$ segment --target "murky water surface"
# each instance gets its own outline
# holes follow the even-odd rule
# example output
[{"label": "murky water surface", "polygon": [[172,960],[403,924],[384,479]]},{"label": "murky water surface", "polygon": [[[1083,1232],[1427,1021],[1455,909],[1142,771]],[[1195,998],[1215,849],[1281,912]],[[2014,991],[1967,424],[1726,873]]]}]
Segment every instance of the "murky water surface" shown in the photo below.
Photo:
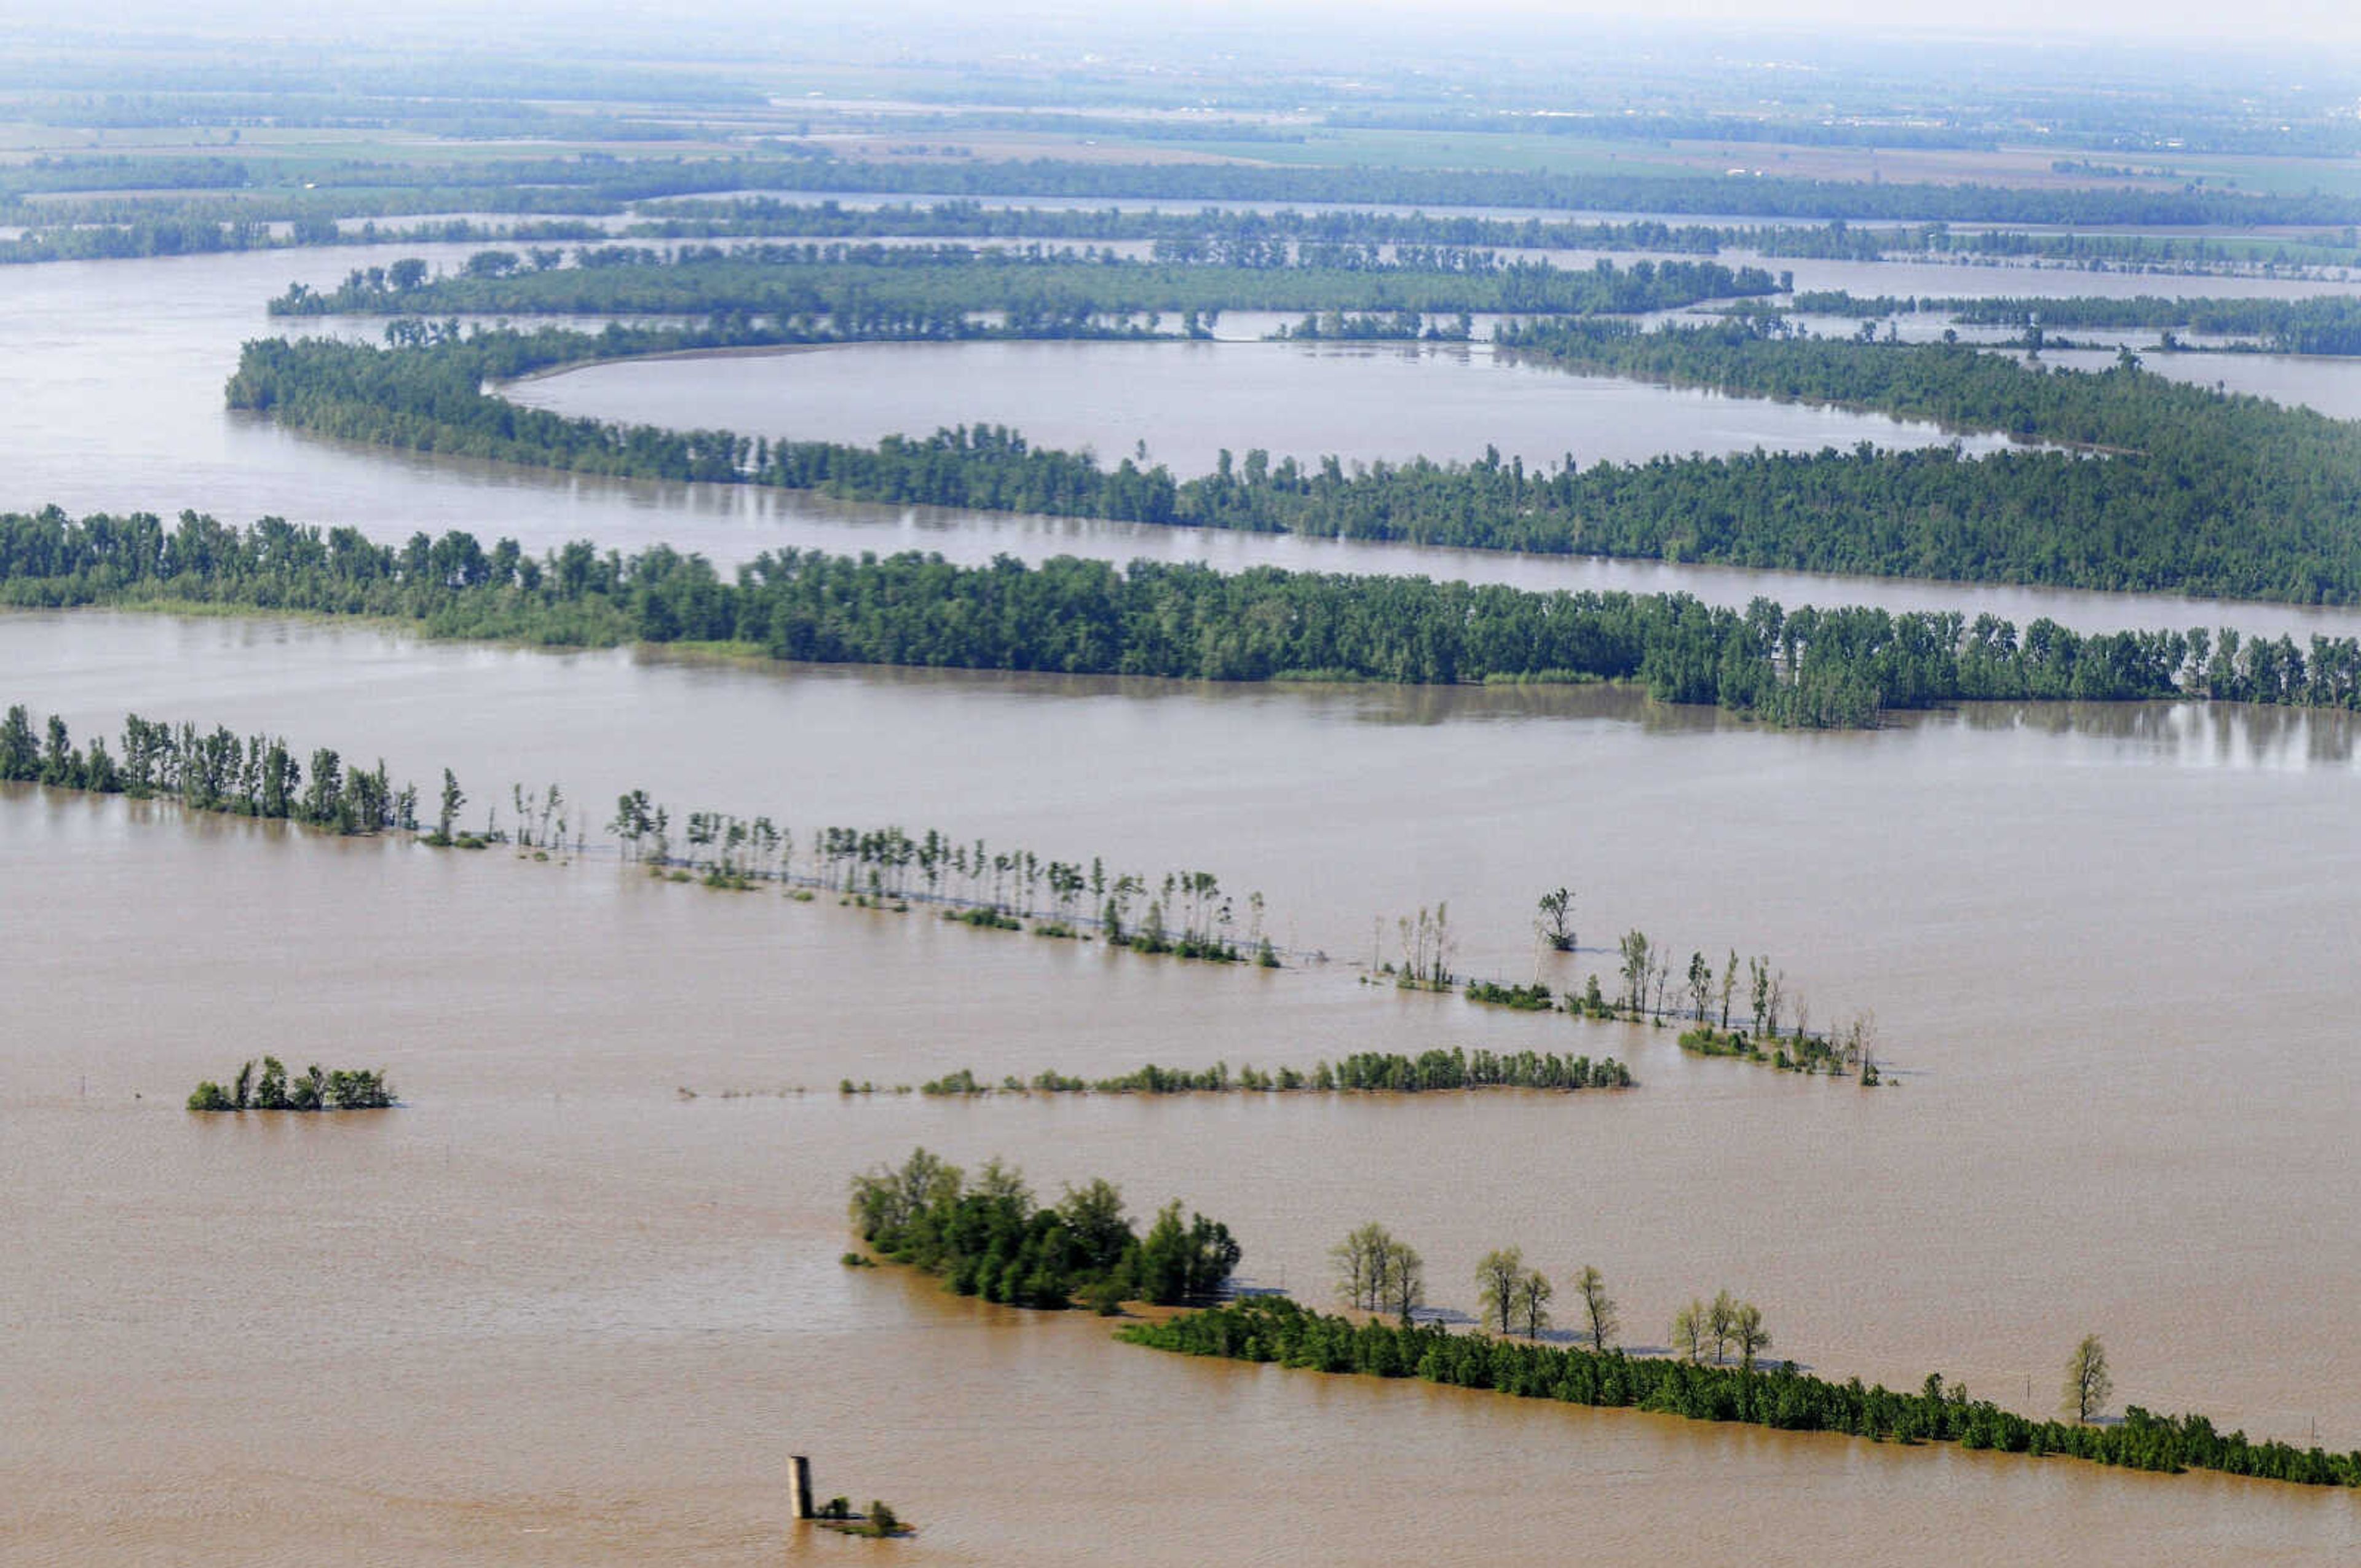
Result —
[{"label": "murky water surface", "polygon": [[[2361,1357],[2337,1326],[2361,1285],[2354,1206],[2355,734],[2348,719],[2183,707],[2003,707],[1917,717],[1873,736],[1783,736],[1598,690],[1248,689],[797,668],[438,647],[352,628],[90,615],[0,616],[0,696],[111,730],[127,707],[335,746],[430,786],[451,765],[483,810],[555,779],[599,821],[618,791],[812,824],[892,821],[1148,870],[1201,866],[1268,896],[1276,938],[1334,958],[1268,975],[1131,959],[1103,948],[652,881],[598,855],[574,864],[445,854],[18,788],[0,791],[0,1497],[6,1562],[750,1562],[859,1552],[783,1522],[785,1455],[814,1453],[823,1491],[887,1497],[926,1527],[917,1550],[945,1563],[1293,1562],[1509,1561],[2326,1561],[2361,1545],[2349,1497],[1739,1431],[1163,1357],[1110,1343],[1103,1323],[980,1309],[892,1274],[840,1268],[844,1176],[923,1142],[967,1163],[1005,1153],[1045,1189],[1106,1173],[1144,1210],[1174,1194],[1234,1225],[1256,1282],[1320,1295],[1327,1245],[1374,1216],[1422,1248],[1441,1302],[1466,1305],[1474,1257],[1510,1241],[1554,1272],[1605,1268],[1635,1346],[1660,1345],[1677,1304],[1726,1285],[1762,1304],[1781,1352],[1826,1373],[1915,1384],[1930,1369],[2042,1411],[2074,1339],[2105,1334],[2125,1402],[2203,1409],[2258,1434],[2361,1444]],[[0,428],[18,504],[280,513],[396,536],[416,528],[683,544],[730,561],[777,544],[1192,558],[1905,604],[1956,605],[2079,623],[2353,629],[2301,611],[1502,558],[821,505],[696,488],[578,482],[335,446],[225,414],[218,386],[290,275],[324,286],[382,249],[9,269],[0,299]],[[1462,970],[1530,979],[1532,897],[1570,883],[1587,951],[1542,968],[1556,984],[1614,971],[1613,938],[1638,927],[1681,953],[1768,950],[1821,1023],[1868,1008],[1903,1087],[1876,1093],[1682,1057],[1667,1032],[1510,1014],[1359,983],[1399,916],[1448,900]],[[1644,1081],[1633,1094],[1431,1099],[839,1099],[837,1079],[1120,1071],[1147,1061],[1278,1064],[1446,1044],[1620,1055]],[[259,1054],[390,1069],[408,1106],[367,1119],[195,1119],[179,1108],[191,1084]],[[1481,401],[1514,378],[1470,356],[1343,355],[1224,344],[1153,367],[1280,364],[1340,394],[1372,367],[1408,400],[1446,385]],[[1737,407],[1692,399],[1663,414],[1684,451]],[[2346,367],[2303,366],[2328,407]]]},{"label": "murky water surface", "polygon": [[[1785,736],[1600,692],[1277,691],[677,663],[430,646],[351,630],[89,615],[0,618],[0,671],[84,729],[132,706],[337,743],[419,778],[448,762],[482,805],[551,777],[594,804],[626,787],[792,822],[897,820],[1130,866],[1202,865],[1268,895],[1277,935],[1336,960],[1274,974],[1215,971],[886,915],[653,882],[600,856],[574,865],[443,854],[16,788],[0,798],[11,1047],[0,1060],[9,1365],[11,1529],[34,1553],[204,1555],[249,1508],[317,1507],[356,1545],[519,1561],[775,1554],[782,1454],[818,1453],[823,1487],[891,1497],[952,1561],[1100,1557],[1110,1519],[1141,1562],[1202,1555],[1206,1497],[1225,1499],[1227,1541],[1252,1561],[1448,1556],[1480,1524],[1512,1559],[1550,1559],[1571,1530],[1612,1561],[1721,1561],[1774,1523],[1780,1561],[1889,1561],[1898,1516],[1943,1556],[2062,1561],[2070,1551],[2301,1560],[2356,1544],[2349,1497],[1754,1434],[1170,1360],[1106,1343],[1101,1323],[998,1315],[836,1263],[844,1175],[925,1143],[967,1163],[1005,1153],[1046,1188],[1106,1172],[1143,1207],[1179,1194],[1239,1231],[1254,1280],[1317,1294],[1334,1237],[1378,1216],[1426,1252],[1439,1301],[1466,1306],[1475,1256],[1511,1241],[1560,1274],[1596,1261],[1615,1283],[1632,1344],[1660,1345],[1675,1306],[1726,1284],[1763,1304],[1782,1351],[1821,1371],[1912,1384],[1936,1367],[2016,1407],[2043,1410],[2073,1338],[2106,1334],[2124,1399],[2345,1446],[2361,1440],[2361,1359],[2323,1326],[2361,1285],[2352,1161],[2350,724],[2202,708],[2004,708],[1930,716],[1874,736]],[[1877,1092],[1682,1057],[1664,1032],[1496,1013],[1358,982],[1373,920],[1449,900],[1464,970],[1530,977],[1530,900],[1560,879],[1576,885],[1586,951],[1543,972],[1613,971],[1612,936],[1637,926],[1681,952],[1767,948],[1821,1020],[1871,1008],[1903,1087]],[[837,1079],[1118,1071],[1144,1061],[1278,1064],[1446,1044],[1620,1055],[1645,1087],[1599,1097],[840,1100]],[[258,1052],[390,1067],[409,1108],[362,1121],[197,1120],[177,1108],[189,1085]],[[1735,1475],[1753,1480],[1742,1515],[1711,1506]]]}]

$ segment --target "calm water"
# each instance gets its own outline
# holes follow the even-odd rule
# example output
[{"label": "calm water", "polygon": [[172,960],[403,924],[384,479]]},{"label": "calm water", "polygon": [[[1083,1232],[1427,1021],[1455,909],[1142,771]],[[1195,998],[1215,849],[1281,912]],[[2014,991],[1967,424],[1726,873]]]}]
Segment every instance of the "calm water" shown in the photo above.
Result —
[{"label": "calm water", "polygon": [[[786,1453],[814,1453],[823,1490],[887,1497],[928,1528],[918,1550],[964,1563],[1125,1562],[1381,1562],[1463,1556],[1475,1531],[1504,1560],[1719,1561],[2322,1561],[2361,1545],[2351,1497],[1709,1428],[1168,1358],[1108,1343],[1100,1322],[1012,1316],[838,1264],[844,1175],[923,1141],[967,1163],[1006,1153],[1043,1189],[1105,1172],[1143,1209],[1176,1194],[1236,1228],[1255,1279],[1317,1296],[1328,1245],[1378,1216],[1426,1253],[1438,1303],[1466,1306],[1473,1258],[1510,1241],[1562,1277],[1595,1261],[1613,1281],[1632,1344],[1657,1345],[1677,1304],[1725,1284],[1762,1304],[1781,1352],[1824,1372],[1912,1384],[1938,1367],[1982,1394],[2043,1410],[2073,1339],[2105,1334],[2124,1401],[2205,1410],[2257,1433],[2361,1444],[2361,1354],[2334,1328],[2361,1284],[2354,1201],[2355,740],[2348,720],[2191,707],[2005,707],[1922,717],[1874,736],[1784,736],[1607,692],[1230,688],[675,663],[437,646],[320,626],[54,615],[0,617],[0,696],[112,729],[126,707],[337,745],[425,783],[451,764],[483,809],[514,781],[815,821],[900,821],[1147,868],[1202,865],[1269,897],[1274,935],[1338,960],[1271,976],[1124,960],[1101,949],[651,882],[615,866],[451,856],[15,788],[0,792],[0,1558],[11,1561],[775,1561]],[[687,488],[580,484],[303,442],[222,412],[218,382],[290,274],[324,284],[382,250],[14,269],[0,302],[0,424],[24,503],[272,512],[364,526],[679,542],[729,560],[778,543],[1213,558],[1855,599],[1855,584],[816,507]],[[1905,1087],[1875,1094],[1682,1057],[1662,1032],[1512,1015],[1359,985],[1372,924],[1447,898],[1465,970],[1528,977],[1532,896],[1571,882],[1586,947],[1638,926],[1680,951],[1768,948],[1822,1021],[1869,1007]],[[1620,1054],[1646,1084],[1630,1096],[842,1103],[836,1079],[1125,1069],[1144,1060],[1278,1063],[1449,1043]],[[411,1107],[362,1121],[197,1121],[177,1109],[191,1084],[258,1053],[390,1069]],[[1898,587],[1881,602],[1958,602],[2096,625],[2202,620],[2350,629],[2356,620],[2153,601]],[[1595,949],[1545,971],[1561,982],[1615,961]]]},{"label": "calm water", "polygon": [[[1009,423],[1043,447],[1096,450],[1106,463],[1139,451],[1186,477],[1213,471],[1221,448],[1361,460],[1481,457],[1488,443],[1529,465],[1642,461],[1666,453],[1706,453],[1943,444],[1952,437],[1932,423],[1589,377],[1494,358],[1489,345],[1049,343],[855,345],[817,352],[708,356],[586,367],[511,388],[515,400],[568,415],[871,444],[885,435],[981,422]],[[2005,441],[1986,437],[1965,440],[1970,451],[1997,450]]]},{"label": "calm water", "polygon": [[[261,307],[292,278],[330,287],[353,266],[383,265],[383,247],[12,268],[0,296],[0,341],[16,372],[0,383],[0,444],[11,455],[10,505],[171,513],[189,506],[239,521],[272,512],[304,521],[357,526],[380,539],[456,528],[517,538],[533,551],[583,536],[623,550],[664,541],[730,564],[785,544],[842,551],[927,549],[971,562],[1006,553],[1030,561],[1062,553],[1112,559],[1203,560],[1229,569],[1261,564],[1339,572],[1411,572],[1529,586],[1692,592],[1711,602],[1742,606],[1759,594],[1784,601],[1987,609],[2024,624],[2045,613],[2078,629],[2233,623],[2268,632],[2361,632],[2361,613],[2014,589],[1392,547],[928,510],[845,506],[738,488],[598,480],[385,451],[302,437],[222,408],[221,389],[244,339],[282,330]],[[2338,387],[2361,375],[2356,365],[2217,356],[2226,376],[2302,363],[2305,377]],[[448,266],[474,247],[426,247],[421,252]]]},{"label": "calm water", "polygon": [[[1633,1344],[1659,1344],[1675,1305],[1725,1284],[1763,1303],[1783,1351],[1822,1371],[1915,1383],[1929,1368],[2037,1409],[2076,1334],[2106,1333],[2128,1401],[2203,1409],[2259,1431],[2361,1442],[2361,1354],[2321,1325],[2361,1283],[2352,1166],[2350,739],[2343,727],[2218,710],[2006,708],[1858,737],[1782,736],[1593,694],[1297,692],[702,667],[431,647],[335,630],[92,616],[0,619],[10,686],[82,717],[140,707],[380,744],[398,773],[450,761],[483,800],[510,774],[818,819],[903,819],[1141,864],[1205,864],[1267,891],[1282,934],[1352,954],[1372,914],[1448,897],[1469,968],[1530,968],[1521,920],[1539,875],[1575,881],[1587,941],[1636,924],[1683,948],[1767,945],[1818,1010],[1873,1006],[1905,1087],[1876,1094],[1682,1058],[1662,1033],[1515,1015],[1362,987],[1346,963],[1268,976],[1118,960],[1102,950],[651,882],[614,867],[445,855],[16,789],[0,795],[13,1048],[0,1058],[0,1175],[12,1191],[0,1309],[19,1346],[0,1378],[16,1421],[0,1458],[31,1555],[203,1557],[247,1508],[311,1506],[339,1540],[495,1560],[762,1558],[777,1550],[780,1455],[818,1452],[823,1487],[892,1497],[956,1561],[1084,1560],[1099,1509],[1125,1519],[1129,1561],[1201,1555],[1204,1497],[1240,1502],[1234,1545],[1250,1560],[1391,1561],[1406,1543],[1445,1556],[1480,1521],[1529,1561],[1577,1524],[1609,1559],[1720,1561],[1767,1523],[1795,1561],[1889,1561],[1897,1510],[1947,1556],[2062,1561],[2070,1551],[2306,1559],[2356,1544],[2350,1498],[1702,1429],[1174,1361],[1106,1343],[1097,1322],[1010,1319],[837,1265],[843,1175],[923,1142],[970,1163],[1004,1152],[1045,1188],[1105,1171],[1142,1206],[1176,1193],[1237,1227],[1256,1280],[1316,1292],[1329,1243],[1378,1215],[1427,1253],[1439,1301],[1466,1306],[1474,1256],[1512,1240],[1561,1274],[1595,1260],[1613,1279]],[[1147,1059],[1279,1062],[1452,1043],[1622,1054],[1647,1085],[1631,1096],[842,1103],[836,1078],[1115,1070]],[[355,1123],[196,1122],[176,1109],[190,1082],[273,1049],[390,1067],[412,1109]],[[1758,1482],[1745,1521],[1698,1513],[1701,1466]],[[1424,1507],[1397,1508],[1404,1442],[1434,1472]]]}]

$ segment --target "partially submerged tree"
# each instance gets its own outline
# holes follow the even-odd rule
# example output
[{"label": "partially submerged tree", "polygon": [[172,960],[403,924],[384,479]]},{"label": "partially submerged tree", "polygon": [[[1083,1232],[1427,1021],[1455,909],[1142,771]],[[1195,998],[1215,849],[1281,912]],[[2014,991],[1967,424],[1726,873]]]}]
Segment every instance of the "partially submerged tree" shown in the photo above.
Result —
[{"label": "partially submerged tree", "polygon": [[2098,1335],[2089,1334],[2081,1341],[2067,1364],[2060,1409],[2072,1411],[2077,1421],[2087,1422],[2103,1409],[2114,1389],[2105,1351]]}]

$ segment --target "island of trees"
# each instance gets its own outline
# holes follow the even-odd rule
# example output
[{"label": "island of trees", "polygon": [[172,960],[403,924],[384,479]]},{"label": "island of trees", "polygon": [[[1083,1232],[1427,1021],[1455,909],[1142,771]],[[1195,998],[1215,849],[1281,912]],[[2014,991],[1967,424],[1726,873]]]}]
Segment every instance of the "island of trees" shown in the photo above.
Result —
[{"label": "island of trees", "polygon": [[1143,1236],[1135,1230],[1118,1188],[1102,1179],[1065,1191],[1055,1204],[1039,1204],[1018,1171],[992,1159],[970,1180],[960,1168],[919,1147],[898,1167],[885,1167],[852,1179],[851,1213],[856,1231],[882,1257],[943,1277],[947,1289],[1010,1305],[1061,1310],[1082,1300],[1110,1316],[1126,1300],[1169,1305],[1212,1296],[1226,1285],[1242,1252],[1225,1226],[1193,1213],[1184,1224],[1177,1200],[1159,1211]]},{"label": "island of trees", "polygon": [[227,1088],[213,1080],[203,1080],[187,1099],[187,1110],[206,1113],[280,1112],[309,1113],[387,1109],[396,1103],[390,1080],[382,1069],[336,1069],[324,1072],[317,1063],[292,1076],[277,1057],[264,1056],[258,1078],[254,1059],[246,1060]]}]

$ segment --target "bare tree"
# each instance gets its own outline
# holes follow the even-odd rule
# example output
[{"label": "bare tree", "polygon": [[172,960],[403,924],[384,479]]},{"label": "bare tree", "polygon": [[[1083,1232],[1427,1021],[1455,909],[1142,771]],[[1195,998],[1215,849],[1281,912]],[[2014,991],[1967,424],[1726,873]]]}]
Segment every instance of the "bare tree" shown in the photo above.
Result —
[{"label": "bare tree", "polygon": [[1329,1253],[1335,1268],[1334,1285],[1337,1297],[1348,1306],[1376,1310],[1389,1293],[1390,1259],[1395,1244],[1383,1226],[1373,1222],[1354,1230]]},{"label": "bare tree", "polygon": [[1386,1282],[1381,1299],[1382,1308],[1396,1314],[1406,1327],[1412,1321],[1415,1310],[1425,1304],[1423,1260],[1415,1249],[1400,1242],[1389,1242],[1384,1260]]}]

